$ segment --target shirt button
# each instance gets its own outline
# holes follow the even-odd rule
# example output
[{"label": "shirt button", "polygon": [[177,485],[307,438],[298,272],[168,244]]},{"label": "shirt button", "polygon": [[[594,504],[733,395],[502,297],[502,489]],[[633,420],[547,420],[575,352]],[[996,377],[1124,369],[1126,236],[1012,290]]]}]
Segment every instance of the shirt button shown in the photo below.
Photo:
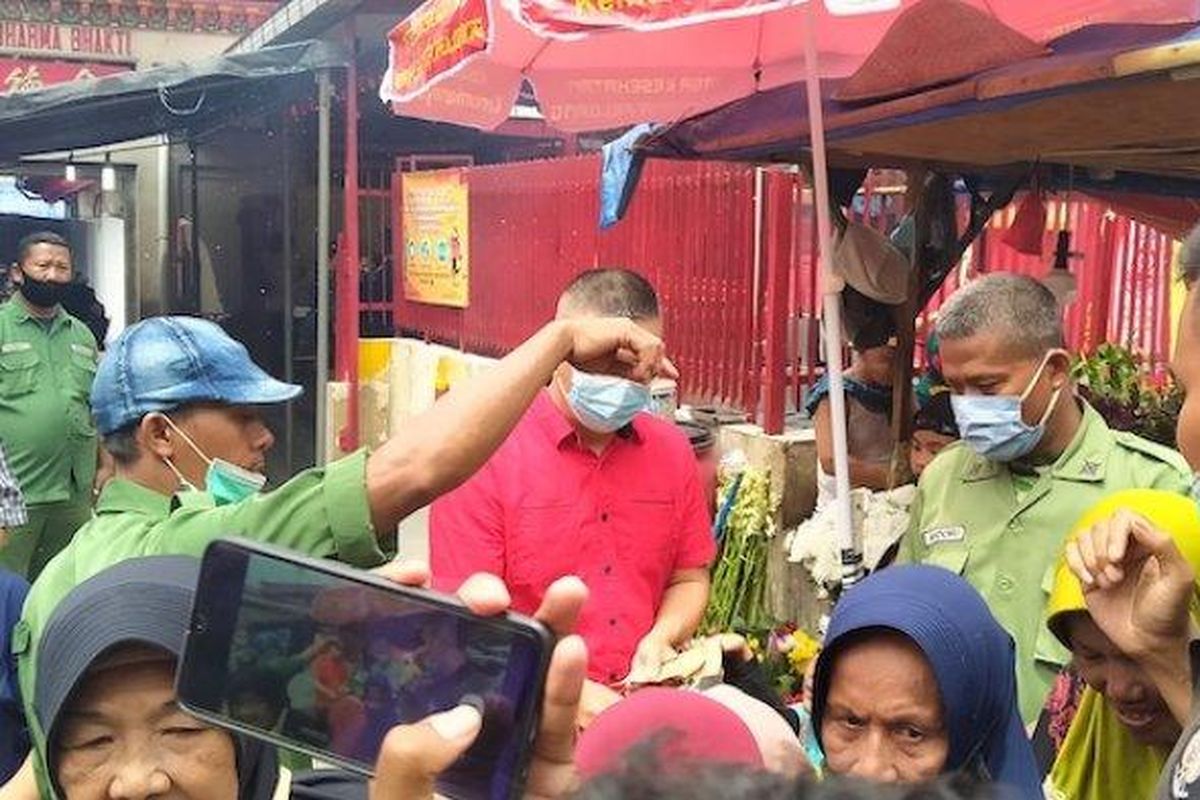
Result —
[{"label": "shirt button", "polygon": [[612,569],[611,565],[605,565],[602,570],[604,575],[610,575],[612,571]]},{"label": "shirt button", "polygon": [[609,622],[610,626],[616,627],[615,626],[617,625],[617,620],[614,618],[610,618]]},{"label": "shirt button", "polygon": [[1002,576],[999,577],[997,584],[999,589],[1003,592],[1010,592],[1013,590],[1015,585],[1013,580],[1007,576]]},{"label": "shirt button", "polygon": [[609,516],[607,512],[602,512],[600,518],[602,522],[607,522],[609,518]]},{"label": "shirt button", "polygon": [[610,672],[609,677],[610,683],[615,683],[619,680],[619,676],[614,672]]}]

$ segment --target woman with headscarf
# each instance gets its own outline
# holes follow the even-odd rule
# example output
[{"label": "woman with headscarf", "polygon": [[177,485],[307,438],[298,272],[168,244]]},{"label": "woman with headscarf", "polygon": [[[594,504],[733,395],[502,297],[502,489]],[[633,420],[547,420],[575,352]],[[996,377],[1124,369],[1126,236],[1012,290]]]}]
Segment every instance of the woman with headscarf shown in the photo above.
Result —
[{"label": "woman with headscarf", "polygon": [[[1047,624],[1055,636],[1072,651],[1075,671],[1082,683],[1082,691],[1070,719],[1059,725],[1067,731],[1056,748],[1048,748],[1051,756],[1046,783],[1046,796],[1054,800],[1101,800],[1115,796],[1113,787],[1119,787],[1121,797],[1151,798],[1171,749],[1182,730],[1151,676],[1138,660],[1117,648],[1090,616],[1082,585],[1064,555],[1057,568],[1055,580],[1047,608]],[[1083,532],[1120,511],[1132,511],[1169,536],[1192,569],[1200,573],[1200,515],[1194,502],[1185,497],[1160,491],[1139,489],[1120,492],[1095,505],[1078,523],[1068,540],[1068,546]],[[1191,602],[1191,618],[1200,623],[1200,585]]]},{"label": "woman with headscarf", "polygon": [[927,566],[897,566],[878,572],[847,592],[834,609],[814,680],[813,721],[830,773],[889,783],[919,783],[946,773],[965,773],[982,782],[996,784],[1022,798],[1041,798],[1040,781],[1033,755],[1017,710],[1013,643],[973,587],[949,571]]},{"label": "woman with headscarf", "polygon": [[197,800],[263,800],[287,796],[288,786],[280,783],[275,750],[247,737],[235,736],[195,719],[177,706],[174,685],[175,665],[181,655],[200,563],[188,557],[164,556],[127,560],[80,584],[56,609],[43,633],[34,702],[40,736],[35,737],[42,796],[65,799],[115,796],[111,789],[124,783],[134,797],[142,788],[144,796],[177,796]]},{"label": "woman with headscarf", "polygon": [[[335,770],[322,770],[293,776],[278,767],[274,749],[199,721],[179,708],[174,688],[175,667],[182,650],[201,562],[180,555],[134,558],[108,568],[79,585],[59,604],[43,629],[33,699],[35,757],[10,784],[0,787],[1,797],[86,800],[96,797],[169,797],[190,800],[366,800],[368,786],[362,777]],[[587,594],[582,582],[568,576],[552,584],[536,617],[559,636],[552,656],[527,785],[532,793],[551,796],[574,775],[572,763],[560,755],[561,743],[572,734],[586,668],[586,649],[571,629]],[[429,800],[440,772],[462,755],[480,735],[483,719],[477,708],[464,704],[392,730],[382,744],[373,784],[381,797]],[[505,610],[508,597],[498,577],[477,574],[460,589],[458,597],[473,613],[494,614]],[[376,572],[403,585],[426,586],[430,576],[424,565],[394,562]]]}]

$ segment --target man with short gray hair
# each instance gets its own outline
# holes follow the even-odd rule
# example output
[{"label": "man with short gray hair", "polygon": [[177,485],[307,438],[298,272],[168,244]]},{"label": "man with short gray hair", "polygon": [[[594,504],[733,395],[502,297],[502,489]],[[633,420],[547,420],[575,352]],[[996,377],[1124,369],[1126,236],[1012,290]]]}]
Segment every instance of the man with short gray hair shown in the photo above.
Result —
[{"label": "man with short gray hair", "polygon": [[945,378],[953,393],[952,402],[962,441],[939,454],[922,476],[909,530],[901,546],[901,560],[945,566],[973,584],[1016,641],[1020,710],[1027,724],[1037,719],[1055,677],[1071,656],[1043,625],[1046,590],[1064,537],[1088,507],[1116,490],[1141,486],[1187,493],[1193,475],[1179,454],[1129,433],[1111,430],[1097,412],[1076,395],[1059,309],[1052,293],[1035,279],[1004,273],[982,277],[958,291],[941,310],[936,326]]}]

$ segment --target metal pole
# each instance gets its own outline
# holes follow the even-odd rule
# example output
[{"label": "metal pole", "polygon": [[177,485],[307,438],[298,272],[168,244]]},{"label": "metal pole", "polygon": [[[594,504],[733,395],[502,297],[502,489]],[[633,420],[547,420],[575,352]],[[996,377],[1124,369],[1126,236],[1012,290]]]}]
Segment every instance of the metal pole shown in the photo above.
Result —
[{"label": "metal pole", "polygon": [[189,141],[190,161],[192,172],[191,195],[191,213],[192,217],[191,242],[192,257],[189,271],[184,282],[185,308],[190,311],[199,311],[201,307],[198,288],[202,285],[201,277],[202,267],[200,245],[199,216],[199,171],[197,147],[195,141]]},{"label": "metal pole", "polygon": [[351,57],[346,70],[344,179],[343,190],[343,233],[344,253],[339,249],[336,309],[335,314],[337,355],[335,360],[338,380],[347,383],[346,424],[338,439],[339,446],[344,453],[359,447],[359,422],[358,347],[360,311],[360,251],[358,159],[358,93],[354,30],[350,26],[346,32],[350,42]]},{"label": "metal pole", "polygon": [[753,265],[752,288],[751,337],[752,349],[747,384],[748,391],[745,395],[745,399],[751,402],[750,408],[756,409],[760,408],[762,397],[762,374],[763,352],[761,312],[761,294],[763,278],[764,256],[763,240],[765,213],[765,169],[757,166],[754,173]]},{"label": "metal pole", "polygon": [[326,459],[327,399],[329,373],[329,313],[330,201],[330,122],[331,86],[329,70],[322,70],[318,75],[318,164],[317,187],[317,299],[316,408],[316,464],[324,464]]},{"label": "metal pole", "polygon": [[832,271],[831,203],[829,193],[825,139],[815,38],[814,2],[806,3],[805,27],[805,55],[807,102],[810,124],[813,161],[813,182],[824,298],[826,361],[830,383],[830,403],[835,462],[835,511],[843,574],[843,587],[848,588],[862,577],[862,557],[853,530],[849,483],[846,414],[842,361],[841,282]]},{"label": "metal pole", "polygon": [[[282,174],[282,261],[284,373],[286,382],[295,383],[294,365],[293,276],[292,215],[293,211],[292,192],[290,126],[287,117],[282,115],[281,142],[283,163]],[[294,461],[294,403],[288,403],[285,407],[285,451],[289,475],[297,471]]]},{"label": "metal pole", "polygon": [[[165,306],[163,299],[168,295],[169,276],[173,274],[172,257],[174,250],[172,243],[174,231],[171,219],[171,169],[170,148],[164,136],[157,150],[156,169],[157,190],[156,197],[158,205],[157,214],[157,222],[159,237],[157,255],[157,270],[158,280],[150,295],[155,298],[156,310],[161,313]],[[134,282],[136,295],[135,314],[134,319],[140,319],[148,315],[145,306],[145,295],[140,273]]]},{"label": "metal pole", "polygon": [[766,270],[764,285],[764,364],[762,409],[763,413],[763,430],[768,435],[778,435],[784,432],[787,365],[786,329],[787,325],[787,279],[793,256],[795,189],[791,175],[774,174],[769,182],[767,197],[769,216],[769,235],[765,250]]}]

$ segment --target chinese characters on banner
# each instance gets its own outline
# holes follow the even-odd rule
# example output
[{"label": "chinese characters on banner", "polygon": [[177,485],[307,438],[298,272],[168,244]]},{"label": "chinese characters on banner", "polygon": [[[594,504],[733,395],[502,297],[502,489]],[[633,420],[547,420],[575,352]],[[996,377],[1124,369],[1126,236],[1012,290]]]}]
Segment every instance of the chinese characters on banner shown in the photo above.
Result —
[{"label": "chinese characters on banner", "polygon": [[94,63],[60,60],[51,60],[35,58],[0,57],[0,97],[37,90],[53,85],[86,79],[101,77],[127,71],[129,67],[121,64],[107,63]]},{"label": "chinese characters on banner", "polygon": [[469,301],[469,197],[467,172],[461,169],[404,173],[401,179],[401,228],[403,235],[404,290],[406,299],[429,304],[466,308]]},{"label": "chinese characters on banner", "polygon": [[383,100],[409,101],[440,78],[454,73],[474,56],[487,51],[491,41],[491,24],[488,0],[432,0],[423,5],[389,32],[389,64],[380,92]]}]

